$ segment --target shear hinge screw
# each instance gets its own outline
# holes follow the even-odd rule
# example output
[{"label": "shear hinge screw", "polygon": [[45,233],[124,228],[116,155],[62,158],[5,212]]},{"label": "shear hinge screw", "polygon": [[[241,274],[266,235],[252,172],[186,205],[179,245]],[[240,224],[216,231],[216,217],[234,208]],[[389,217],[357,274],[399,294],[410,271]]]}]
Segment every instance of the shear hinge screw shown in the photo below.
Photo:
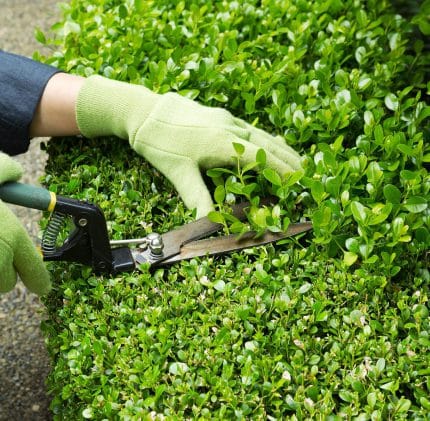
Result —
[{"label": "shear hinge screw", "polygon": [[147,236],[147,240],[148,242],[151,255],[158,257],[163,255],[163,251],[164,247],[163,241],[161,235],[157,233],[152,233]]}]

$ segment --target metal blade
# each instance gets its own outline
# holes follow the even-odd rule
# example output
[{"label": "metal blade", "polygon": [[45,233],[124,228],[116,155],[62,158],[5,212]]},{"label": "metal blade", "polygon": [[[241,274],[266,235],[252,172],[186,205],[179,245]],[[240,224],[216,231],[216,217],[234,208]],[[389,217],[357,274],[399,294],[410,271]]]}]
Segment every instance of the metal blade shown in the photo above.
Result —
[{"label": "metal blade", "polygon": [[312,229],[312,225],[309,221],[304,223],[292,224],[286,232],[276,233],[266,232],[262,237],[255,238],[255,232],[248,232],[240,238],[236,235],[231,235],[189,242],[189,243],[182,246],[178,254],[164,260],[155,263],[156,266],[167,265],[178,261],[206,255],[217,255],[224,254],[229,252],[266,244],[278,241],[282,239],[302,233]]},{"label": "metal blade", "polygon": [[[206,216],[195,221],[161,235],[164,246],[162,258],[157,259],[157,261],[165,260],[180,253],[182,247],[186,244],[209,236],[221,230],[223,226],[217,223],[211,222]],[[247,201],[239,204],[232,206],[233,215],[240,220],[246,219],[245,209],[250,205]],[[270,199],[265,200],[261,203],[268,203]]]}]

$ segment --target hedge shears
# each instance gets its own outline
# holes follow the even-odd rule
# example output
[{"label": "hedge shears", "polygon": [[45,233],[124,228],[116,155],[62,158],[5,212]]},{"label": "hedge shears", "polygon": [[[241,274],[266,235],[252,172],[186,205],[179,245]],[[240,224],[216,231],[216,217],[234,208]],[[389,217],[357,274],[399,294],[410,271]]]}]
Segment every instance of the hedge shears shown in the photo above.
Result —
[{"label": "hedge shears", "polygon": [[[310,222],[291,224],[286,232],[275,233],[266,231],[263,235],[256,237],[253,231],[240,236],[234,234],[207,238],[223,229],[222,225],[210,221],[206,216],[162,234],[152,233],[143,238],[110,241],[105,217],[101,209],[94,204],[58,195],[44,188],[16,182],[10,182],[0,185],[0,199],[9,203],[30,208],[51,212],[51,216],[42,237],[41,248],[44,261],[68,261],[91,266],[96,273],[116,273],[132,271],[147,262],[152,268],[171,264],[178,261],[206,255],[220,255],[243,249],[275,242],[287,237],[297,235],[313,228]],[[246,219],[247,202],[233,206],[233,215],[240,220]],[[58,245],[60,233],[64,230],[66,217],[73,221],[73,226],[62,244]]]}]

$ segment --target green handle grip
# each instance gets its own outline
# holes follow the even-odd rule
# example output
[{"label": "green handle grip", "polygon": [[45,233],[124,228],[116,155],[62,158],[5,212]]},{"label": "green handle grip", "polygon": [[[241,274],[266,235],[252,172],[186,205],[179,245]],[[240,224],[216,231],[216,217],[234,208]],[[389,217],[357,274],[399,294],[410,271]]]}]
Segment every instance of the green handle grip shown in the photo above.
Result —
[{"label": "green handle grip", "polygon": [[33,209],[53,211],[56,203],[56,194],[43,188],[34,186],[32,185],[15,182],[9,182],[0,185],[0,199],[9,203]]}]

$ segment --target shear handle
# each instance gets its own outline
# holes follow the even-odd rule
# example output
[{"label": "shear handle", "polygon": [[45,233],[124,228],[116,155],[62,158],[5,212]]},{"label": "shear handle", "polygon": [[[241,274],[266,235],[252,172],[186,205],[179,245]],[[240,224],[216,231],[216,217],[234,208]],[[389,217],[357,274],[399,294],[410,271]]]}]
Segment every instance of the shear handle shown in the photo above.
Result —
[{"label": "shear handle", "polygon": [[63,214],[70,215],[73,219],[75,229],[69,236],[61,247],[52,253],[44,255],[44,260],[56,260],[76,262],[86,265],[91,266],[96,273],[106,273],[130,271],[136,267],[131,252],[127,247],[111,250],[105,218],[103,213],[99,207],[93,204],[60,196],[57,196],[55,211]]},{"label": "shear handle", "polygon": [[92,266],[96,272],[110,272],[113,268],[113,260],[110,248],[105,218],[102,212],[96,205],[60,196],[57,196],[56,203],[54,211],[64,215],[71,216],[75,225],[74,229],[61,247],[50,253],[45,253],[44,258],[46,261],[56,260],[76,262],[86,265]]},{"label": "shear handle", "polygon": [[21,183],[9,182],[0,186],[0,199],[10,203],[30,208],[49,211],[72,217],[75,228],[64,242],[62,246],[48,253],[44,253],[44,261],[67,261],[92,266],[96,273],[109,272],[120,272],[134,270],[135,264],[129,248],[122,248],[111,250],[104,214],[98,206],[85,202],[57,195],[43,188]]},{"label": "shear handle", "polygon": [[53,211],[54,210],[56,197],[55,193],[49,191],[43,188],[16,182],[8,182],[0,185],[0,199],[9,203],[33,209]]}]

